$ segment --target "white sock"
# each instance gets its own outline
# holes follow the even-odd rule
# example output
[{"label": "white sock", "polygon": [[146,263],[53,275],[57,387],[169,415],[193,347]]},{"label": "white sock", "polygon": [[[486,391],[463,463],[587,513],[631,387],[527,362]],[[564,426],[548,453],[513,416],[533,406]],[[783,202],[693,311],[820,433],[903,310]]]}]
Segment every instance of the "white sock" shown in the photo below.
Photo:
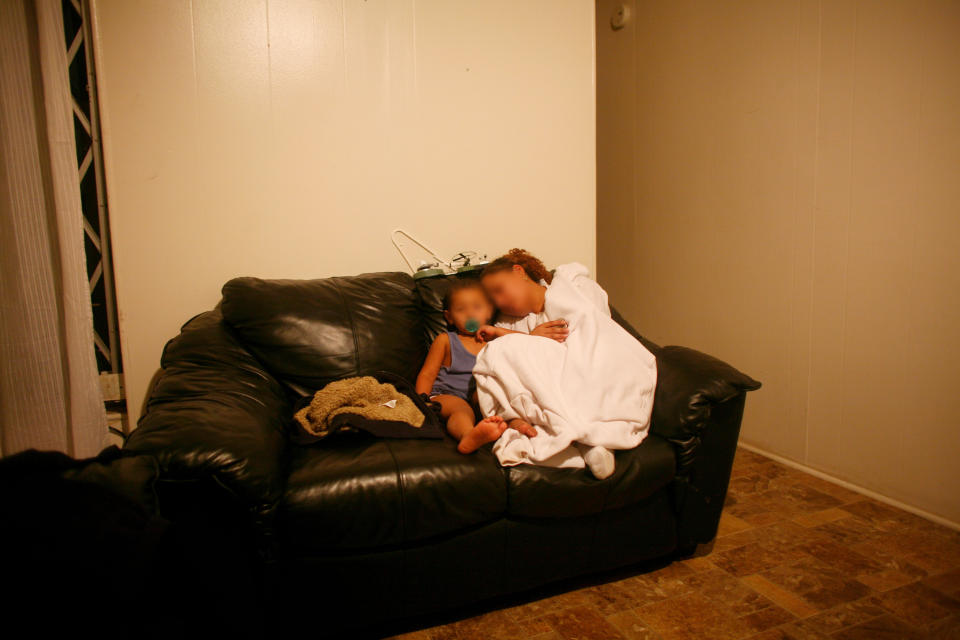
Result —
[{"label": "white sock", "polygon": [[615,469],[615,458],[612,451],[602,446],[592,446],[580,445],[581,453],[587,466],[595,477],[602,480],[612,475]]}]

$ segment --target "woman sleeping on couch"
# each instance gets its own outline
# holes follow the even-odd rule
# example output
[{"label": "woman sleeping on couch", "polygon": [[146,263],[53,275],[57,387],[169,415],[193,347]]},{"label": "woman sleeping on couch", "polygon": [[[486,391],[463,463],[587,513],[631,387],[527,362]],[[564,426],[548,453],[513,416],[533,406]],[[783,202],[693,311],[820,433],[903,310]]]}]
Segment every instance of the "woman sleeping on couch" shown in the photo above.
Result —
[{"label": "woman sleeping on couch", "polygon": [[[455,280],[443,300],[444,315],[448,324],[456,328],[439,334],[432,344],[416,382],[416,390],[441,404],[441,414],[447,422],[448,432],[460,441],[458,450],[463,453],[471,453],[484,444],[498,439],[508,427],[532,437],[537,433],[528,422],[518,417],[505,422],[499,415],[492,415],[474,424],[474,407],[477,403],[477,392],[470,393],[472,370],[478,354],[489,340],[511,333],[543,336],[562,343],[569,333],[564,319],[547,320],[544,315],[545,287],[553,277],[540,260],[523,249],[516,248],[485,266],[479,280]],[[606,293],[596,284],[598,300],[606,305]],[[494,301],[498,301],[499,318],[495,325],[489,324],[495,312]],[[480,328],[467,324],[472,318]]]},{"label": "woman sleeping on couch", "polygon": [[[434,394],[448,419],[448,430],[460,440],[459,450],[467,454],[487,442],[495,441],[493,451],[503,466],[525,463],[564,467],[587,467],[600,480],[614,473],[614,450],[636,447],[647,436],[657,375],[655,358],[644,346],[612,319],[605,290],[588,275],[586,266],[575,262],[558,266],[553,276],[538,259],[523,250],[514,249],[485,266],[480,281],[488,301],[476,286],[453,290],[444,313],[457,329],[439,337],[418,380],[417,392]],[[478,392],[471,397],[485,418],[475,425],[466,390],[473,379]],[[489,324],[493,310],[491,301],[502,313],[494,325]],[[471,335],[466,321],[476,320],[481,324]],[[550,338],[532,339],[514,334]]]},{"label": "woman sleeping on couch", "polygon": [[[437,336],[431,346],[416,382],[416,391],[439,403],[449,433],[459,440],[458,450],[463,453],[471,453],[484,444],[497,440],[507,428],[513,428],[531,437],[537,434],[530,424],[518,417],[507,422],[497,415],[491,415],[474,424],[477,395],[475,390],[471,393],[472,372],[477,356],[488,341],[508,333],[520,333],[543,336],[562,342],[566,337],[567,331],[563,320],[545,321],[525,331],[511,328],[512,324],[520,326],[515,317],[509,317],[493,325],[489,324],[496,309],[481,280],[454,280],[443,301],[443,312],[448,325],[454,327]],[[514,249],[505,256],[487,265],[481,277],[484,283],[489,282],[507,303],[507,313],[516,314],[529,304],[542,310],[544,285],[529,286],[532,274],[538,281],[551,278],[550,274],[539,260],[519,249]],[[506,278],[498,277],[497,272],[516,266],[516,277]],[[528,268],[508,261],[515,259],[524,260]]]}]

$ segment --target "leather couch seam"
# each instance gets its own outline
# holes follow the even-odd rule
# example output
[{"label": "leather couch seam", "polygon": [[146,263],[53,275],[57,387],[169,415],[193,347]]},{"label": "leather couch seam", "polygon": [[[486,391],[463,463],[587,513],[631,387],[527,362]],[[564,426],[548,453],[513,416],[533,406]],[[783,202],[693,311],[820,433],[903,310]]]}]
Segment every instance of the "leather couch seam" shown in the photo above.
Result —
[{"label": "leather couch seam", "polygon": [[338,281],[333,277],[331,281],[342,302],[344,310],[349,321],[350,329],[354,347],[354,364],[355,372],[360,372],[359,342],[357,335],[356,324],[351,307],[347,302],[347,300]]},{"label": "leather couch seam", "polygon": [[[396,470],[400,502],[401,528],[402,532],[401,543],[405,548],[408,541],[406,511],[406,504],[404,486],[402,475],[398,462],[390,444],[389,438],[383,441],[393,461]],[[400,551],[400,584],[406,584],[407,563],[408,561],[407,550],[403,547]]]},{"label": "leather couch seam", "polygon": [[402,535],[402,539],[405,543],[408,539],[407,532],[406,509],[406,504],[404,486],[401,473],[398,462],[388,439],[384,439],[384,443],[393,461],[397,478],[400,501],[400,508]]}]

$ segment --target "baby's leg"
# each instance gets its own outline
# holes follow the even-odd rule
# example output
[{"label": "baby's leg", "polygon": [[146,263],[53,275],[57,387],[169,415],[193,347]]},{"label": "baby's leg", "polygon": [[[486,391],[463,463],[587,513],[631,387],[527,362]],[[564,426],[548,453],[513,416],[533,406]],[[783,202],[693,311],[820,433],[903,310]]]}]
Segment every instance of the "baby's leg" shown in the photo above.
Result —
[{"label": "baby's leg", "polygon": [[529,437],[536,437],[536,429],[526,421],[520,418],[515,418],[508,421],[508,426],[517,430]]},{"label": "baby's leg", "polygon": [[498,416],[487,417],[474,425],[474,409],[462,398],[448,394],[439,394],[431,398],[441,403],[441,415],[446,419],[447,430],[451,435],[459,440],[458,451],[465,454],[473,452],[482,445],[497,439],[507,427],[506,422]]},{"label": "baby's leg", "polygon": [[440,403],[441,407],[441,415],[445,419],[448,432],[459,441],[474,425],[473,419],[474,417],[473,410],[467,402],[460,397],[450,394],[438,394],[430,398]]}]

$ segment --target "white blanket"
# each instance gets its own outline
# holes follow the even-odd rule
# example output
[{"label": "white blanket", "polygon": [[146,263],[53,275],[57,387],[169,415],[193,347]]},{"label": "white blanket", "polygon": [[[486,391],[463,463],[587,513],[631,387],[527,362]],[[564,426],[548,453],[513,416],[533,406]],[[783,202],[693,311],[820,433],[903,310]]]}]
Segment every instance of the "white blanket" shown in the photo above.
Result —
[{"label": "white blanket", "polygon": [[583,454],[589,447],[600,446],[610,449],[629,449],[639,445],[648,433],[657,376],[655,356],[610,317],[606,293],[589,275],[585,265],[574,262],[557,266],[552,282],[547,287],[544,310],[537,319],[566,319],[570,333],[563,343],[541,336],[510,334],[497,338],[485,345],[478,355],[474,369],[480,409],[485,416],[497,414],[507,420],[521,418],[533,426],[538,435],[529,437],[509,427],[493,445],[493,451],[503,466],[525,463],[561,467],[585,467]]}]

